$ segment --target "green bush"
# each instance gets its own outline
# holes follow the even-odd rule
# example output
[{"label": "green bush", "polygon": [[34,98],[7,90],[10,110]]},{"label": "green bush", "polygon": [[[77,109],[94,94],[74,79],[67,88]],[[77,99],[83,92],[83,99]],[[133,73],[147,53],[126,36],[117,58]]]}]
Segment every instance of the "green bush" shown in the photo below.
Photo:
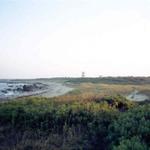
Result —
[{"label": "green bush", "polygon": [[121,142],[122,144],[122,139],[129,139],[133,137],[138,137],[138,141],[140,141],[140,143],[144,143],[148,146],[150,146],[150,140],[149,142],[150,136],[150,105],[146,105],[144,106],[140,106],[136,108],[130,110],[125,113],[121,114],[117,120],[109,127],[110,131],[109,132],[109,139],[111,140],[112,144],[113,145],[117,144]]},{"label": "green bush", "polygon": [[111,149],[116,150],[148,150],[148,146],[144,143],[142,143],[140,139],[137,137],[132,137],[131,139],[127,139],[121,140],[118,146],[113,146],[113,148]]},{"label": "green bush", "polygon": [[149,148],[150,146],[149,140],[150,136],[150,105],[138,106],[121,96],[117,95],[118,96],[105,97],[101,99],[95,99],[92,101],[83,103],[83,101],[79,102],[65,103],[60,103],[51,99],[39,98],[26,98],[21,100],[17,100],[5,103],[0,103],[0,150],[7,149],[40,149],[49,150],[53,149],[76,150],[105,150],[112,149],[116,150],[127,149],[137,149],[137,147],[144,150]]}]

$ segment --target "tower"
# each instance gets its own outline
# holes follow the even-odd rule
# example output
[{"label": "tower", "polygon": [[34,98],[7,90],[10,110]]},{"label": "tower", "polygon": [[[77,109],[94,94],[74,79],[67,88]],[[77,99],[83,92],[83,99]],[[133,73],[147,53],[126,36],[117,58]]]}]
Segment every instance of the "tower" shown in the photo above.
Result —
[{"label": "tower", "polygon": [[81,77],[84,78],[85,76],[85,72],[82,72],[82,73]]}]

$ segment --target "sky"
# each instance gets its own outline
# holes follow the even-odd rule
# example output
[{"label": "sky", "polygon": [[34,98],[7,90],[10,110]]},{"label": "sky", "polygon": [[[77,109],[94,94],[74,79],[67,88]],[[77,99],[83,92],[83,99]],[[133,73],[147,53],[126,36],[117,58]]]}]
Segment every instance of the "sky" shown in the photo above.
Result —
[{"label": "sky", "polygon": [[150,0],[87,0],[0,0],[0,78],[32,78],[65,77],[80,77],[82,72],[84,71],[86,77],[111,76],[150,76]]}]

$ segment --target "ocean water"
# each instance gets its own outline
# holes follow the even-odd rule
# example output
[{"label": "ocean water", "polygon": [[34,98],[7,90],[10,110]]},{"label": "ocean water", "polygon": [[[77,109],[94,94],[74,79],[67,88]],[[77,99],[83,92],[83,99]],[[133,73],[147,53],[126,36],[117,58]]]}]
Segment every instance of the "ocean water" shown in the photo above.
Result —
[{"label": "ocean water", "polygon": [[20,94],[22,93],[18,91],[17,92],[17,88],[23,88],[21,87],[25,84],[21,83],[11,83],[7,82],[9,83],[5,82],[4,83],[0,83],[0,98],[7,98],[19,95]]},{"label": "ocean water", "polygon": [[[22,96],[33,95],[33,94],[41,92],[46,89],[46,86],[42,84],[33,82],[29,83],[25,82],[18,82],[7,81],[3,82],[0,82],[0,99],[5,99],[18,97]],[[24,91],[23,88],[24,85],[28,85],[29,87],[29,85],[33,86],[33,85],[35,86],[36,84],[36,88],[34,88],[30,91]]]},{"label": "ocean water", "polygon": [[7,84],[8,83],[0,83],[0,91],[8,87]]}]

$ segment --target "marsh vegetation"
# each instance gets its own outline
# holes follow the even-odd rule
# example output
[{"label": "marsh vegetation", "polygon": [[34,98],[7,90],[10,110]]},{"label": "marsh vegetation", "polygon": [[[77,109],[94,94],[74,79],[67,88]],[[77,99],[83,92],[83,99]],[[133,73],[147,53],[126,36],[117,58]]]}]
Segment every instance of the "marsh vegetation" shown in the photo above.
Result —
[{"label": "marsh vegetation", "polygon": [[[133,91],[133,89],[144,90],[149,90],[149,85],[130,85],[98,83],[86,82],[88,83],[79,83],[67,82],[67,84],[75,89],[66,94],[61,96],[49,98],[39,97],[27,97],[15,99],[11,101],[0,103],[0,150],[66,150],[130,150],[128,149],[137,150],[149,150],[150,146],[150,106],[149,101],[145,102],[137,102],[129,100],[124,96],[129,92]],[[66,83],[64,79],[61,83]]]}]

